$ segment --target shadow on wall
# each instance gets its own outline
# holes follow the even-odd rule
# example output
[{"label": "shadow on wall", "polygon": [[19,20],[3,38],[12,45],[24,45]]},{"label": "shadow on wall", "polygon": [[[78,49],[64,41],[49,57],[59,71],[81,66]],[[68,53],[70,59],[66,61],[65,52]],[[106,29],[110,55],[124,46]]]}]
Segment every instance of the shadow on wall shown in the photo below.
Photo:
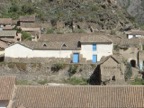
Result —
[{"label": "shadow on wall", "polygon": [[97,66],[93,73],[90,77],[88,81],[89,84],[92,85],[101,85],[101,74],[100,65],[97,65]]},{"label": "shadow on wall", "polygon": [[0,57],[0,62],[3,62],[4,61],[4,57]]}]

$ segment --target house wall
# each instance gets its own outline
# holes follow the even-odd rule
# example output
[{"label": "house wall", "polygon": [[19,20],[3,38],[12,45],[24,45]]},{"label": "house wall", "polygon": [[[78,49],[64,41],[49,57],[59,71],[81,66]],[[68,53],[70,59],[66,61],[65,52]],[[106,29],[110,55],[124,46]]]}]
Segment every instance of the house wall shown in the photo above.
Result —
[{"label": "house wall", "polygon": [[120,49],[119,52],[129,63],[131,60],[135,60],[136,62],[136,64],[138,64],[137,59],[139,49],[138,48],[134,46],[130,46],[128,49],[124,50],[125,49]]},{"label": "house wall", "polygon": [[70,58],[72,53],[74,52],[71,50],[33,50],[33,52],[31,56],[32,57],[45,57],[52,58],[50,57],[59,58]]},{"label": "house wall", "polygon": [[87,59],[85,60],[91,60],[92,62],[92,55],[96,54],[97,56],[97,60],[100,61],[100,60],[103,56],[107,56],[112,55],[113,45],[114,44],[97,44],[97,50],[95,51],[93,51],[93,47],[92,44],[83,44],[81,45],[81,49],[80,53],[84,56],[83,57]]},{"label": "house wall", "polygon": [[128,35],[128,39],[131,39],[137,37],[142,37],[142,35]]},{"label": "house wall", "polygon": [[122,64],[117,63],[114,59],[110,58],[102,64],[101,65],[101,79],[103,82],[108,81],[112,81],[112,78],[114,75],[116,80],[114,82],[122,80],[124,80],[124,73],[123,73],[121,68],[122,66],[121,67]]},{"label": "house wall", "polygon": [[31,49],[26,47],[19,44],[16,44],[12,46],[5,49],[5,61],[7,57],[8,58],[70,58],[72,61],[73,55],[73,53],[79,53],[80,57],[79,55],[79,61],[84,63],[84,62],[88,61],[89,63],[92,62],[92,58],[93,54],[97,55],[97,59],[99,62],[102,56],[107,56],[112,54],[113,44],[98,44],[97,46],[97,50],[95,51],[93,51],[93,49],[92,45],[82,45],[82,49],[80,50],[59,50],[61,49],[57,50],[31,50]]},{"label": "house wall", "polygon": [[5,49],[5,57],[16,58],[29,58],[30,54],[31,56],[32,50],[19,44],[16,44],[12,46]]}]

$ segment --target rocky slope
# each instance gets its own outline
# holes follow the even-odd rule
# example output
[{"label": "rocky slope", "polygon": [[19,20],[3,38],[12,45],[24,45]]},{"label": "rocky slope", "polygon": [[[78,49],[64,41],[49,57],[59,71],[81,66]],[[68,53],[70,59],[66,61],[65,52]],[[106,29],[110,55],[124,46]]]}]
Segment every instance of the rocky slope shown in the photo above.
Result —
[{"label": "rocky slope", "polygon": [[74,32],[95,31],[100,30],[122,30],[127,28],[132,27],[131,18],[123,9],[118,6],[116,0],[28,0],[23,1],[19,0],[0,0],[2,4],[0,6],[1,9],[0,14],[1,17],[11,17],[15,19],[22,15],[32,14],[36,14],[38,19],[41,21],[46,21],[51,23],[53,27],[58,27],[59,30],[59,25],[59,24],[63,24],[65,26],[60,26],[66,28],[71,28],[73,33],[73,31],[74,28],[79,29],[75,31]]},{"label": "rocky slope", "polygon": [[118,1],[118,5],[119,4],[126,9],[126,10],[131,16],[135,18],[138,23],[143,25],[144,23],[144,0],[116,0]]}]

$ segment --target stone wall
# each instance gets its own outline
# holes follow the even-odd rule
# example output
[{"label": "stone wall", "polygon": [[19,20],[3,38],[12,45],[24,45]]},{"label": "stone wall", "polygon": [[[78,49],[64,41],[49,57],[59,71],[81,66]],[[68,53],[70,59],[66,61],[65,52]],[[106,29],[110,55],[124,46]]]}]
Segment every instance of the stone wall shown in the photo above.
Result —
[{"label": "stone wall", "polygon": [[[46,83],[52,83],[50,82],[57,83],[64,83],[65,81],[66,80],[70,78],[80,78],[89,79],[94,70],[96,66],[95,64],[73,64],[55,63],[56,64],[48,63],[42,63],[44,62],[38,63],[7,63],[3,62],[5,63],[0,63],[0,68],[1,68],[0,72],[0,76],[4,75],[9,76],[16,76],[17,80],[20,81],[20,84],[33,84],[35,85],[40,84],[38,83],[46,80],[45,84]],[[53,72],[52,67],[57,66],[54,64],[61,65],[62,65],[58,71],[54,71]],[[70,75],[69,73],[70,68],[74,66],[75,67],[76,67],[74,71],[75,71],[74,73]],[[73,71],[74,67],[72,70]]]},{"label": "stone wall", "polygon": [[71,59],[65,58],[66,59],[62,58],[10,58],[6,57],[4,61],[7,62],[13,62],[26,63],[55,63],[59,62],[64,63],[71,63]]}]

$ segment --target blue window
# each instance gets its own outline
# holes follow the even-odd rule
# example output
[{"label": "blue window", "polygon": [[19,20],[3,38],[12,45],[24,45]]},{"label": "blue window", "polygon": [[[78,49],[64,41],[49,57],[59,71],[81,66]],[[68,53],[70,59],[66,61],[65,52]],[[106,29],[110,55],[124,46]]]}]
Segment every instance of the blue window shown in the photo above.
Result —
[{"label": "blue window", "polygon": [[92,62],[95,63],[97,62],[97,55],[93,55],[92,58]]},{"label": "blue window", "polygon": [[97,49],[96,44],[93,44],[93,51],[96,51]]},{"label": "blue window", "polygon": [[74,53],[73,56],[73,63],[78,63],[79,61],[79,53]]}]

